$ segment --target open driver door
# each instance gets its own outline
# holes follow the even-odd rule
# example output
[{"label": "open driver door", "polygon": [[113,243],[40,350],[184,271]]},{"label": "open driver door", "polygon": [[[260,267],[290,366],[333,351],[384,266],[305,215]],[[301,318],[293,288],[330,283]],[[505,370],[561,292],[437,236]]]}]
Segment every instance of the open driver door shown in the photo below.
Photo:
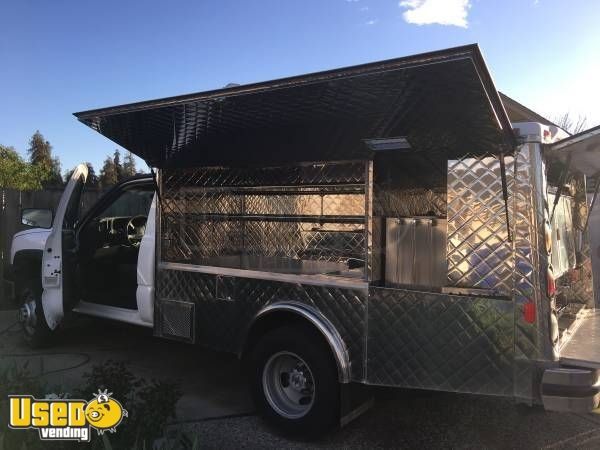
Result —
[{"label": "open driver door", "polygon": [[86,164],[80,164],[75,168],[66,186],[56,211],[52,229],[46,242],[42,259],[42,301],[45,318],[50,329],[55,329],[63,318],[66,311],[70,311],[78,300],[76,289],[76,241],[75,230],[79,216],[82,192],[88,175],[88,170]]}]

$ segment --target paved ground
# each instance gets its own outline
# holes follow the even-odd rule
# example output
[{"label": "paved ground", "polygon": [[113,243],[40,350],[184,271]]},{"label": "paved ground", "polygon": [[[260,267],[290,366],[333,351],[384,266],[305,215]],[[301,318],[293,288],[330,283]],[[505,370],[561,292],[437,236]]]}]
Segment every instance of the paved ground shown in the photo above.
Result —
[{"label": "paved ground", "polygon": [[[175,379],[181,381],[184,394],[178,405],[178,426],[197,434],[203,447],[237,448],[242,447],[311,447],[378,448],[382,447],[431,448],[600,448],[600,416],[547,413],[539,409],[519,408],[506,400],[459,395],[388,389],[374,389],[375,407],[348,426],[317,442],[306,443],[288,440],[269,429],[255,416],[237,360],[233,357],[207,351],[197,347],[155,339],[149,330],[103,321],[81,318],[64,332],[54,347],[40,352],[31,352],[23,343],[16,327],[0,335],[0,360],[28,361],[32,370],[48,373],[45,377],[51,384],[76,385],[84,371],[106,359],[125,360],[133,372],[160,379]],[[15,312],[0,312],[0,333],[13,323]],[[52,373],[56,368],[69,370]]]}]

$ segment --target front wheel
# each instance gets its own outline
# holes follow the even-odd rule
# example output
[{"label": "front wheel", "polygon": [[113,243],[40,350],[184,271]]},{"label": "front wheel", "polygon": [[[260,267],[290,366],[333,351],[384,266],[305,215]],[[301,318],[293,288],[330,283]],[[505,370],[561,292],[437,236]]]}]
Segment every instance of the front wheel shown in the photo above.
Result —
[{"label": "front wheel", "polygon": [[18,316],[22,329],[25,340],[31,348],[38,348],[50,345],[53,334],[52,330],[49,328],[45,318],[41,298],[41,288],[36,288],[36,280],[30,280],[22,285],[19,289],[19,298],[20,306]]},{"label": "front wheel", "polygon": [[265,419],[277,428],[288,434],[310,438],[322,435],[336,426],[339,420],[339,403],[340,393],[337,370],[329,348],[317,331],[305,326],[295,325],[274,330],[265,335],[256,343],[249,359],[249,369],[255,403]]}]

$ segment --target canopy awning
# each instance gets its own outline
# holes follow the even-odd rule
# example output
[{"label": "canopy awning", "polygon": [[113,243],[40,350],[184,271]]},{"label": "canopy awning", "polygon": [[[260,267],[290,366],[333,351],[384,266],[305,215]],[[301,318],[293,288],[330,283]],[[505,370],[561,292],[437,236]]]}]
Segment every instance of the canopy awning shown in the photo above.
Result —
[{"label": "canopy awning", "polygon": [[484,154],[514,147],[515,143],[510,123],[477,45],[470,45],[430,53],[260,83],[231,87],[205,92],[75,113],[79,120],[156,167],[177,167],[256,164],[277,164],[286,162],[340,160],[369,158],[372,151],[365,143],[366,139],[404,136],[413,150],[443,152],[450,158],[468,154]]},{"label": "canopy awning", "polygon": [[547,146],[546,154],[551,158],[557,158],[571,168],[580,172],[589,177],[600,177],[600,126],[596,126]]}]

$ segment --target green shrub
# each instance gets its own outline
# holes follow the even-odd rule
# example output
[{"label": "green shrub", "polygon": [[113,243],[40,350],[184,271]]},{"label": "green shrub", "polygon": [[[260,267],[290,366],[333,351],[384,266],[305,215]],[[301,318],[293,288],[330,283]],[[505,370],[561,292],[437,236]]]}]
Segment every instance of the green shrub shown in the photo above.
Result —
[{"label": "green shrub", "polygon": [[145,443],[147,448],[152,448],[152,442],[164,433],[164,426],[169,419],[175,418],[175,405],[181,396],[180,387],[175,383],[143,379],[133,374],[124,363],[109,360],[103,364],[94,366],[91,372],[84,374],[84,383],[77,393],[78,397],[87,399],[99,389],[108,389],[112,396],[122,404],[129,414],[117,428],[117,433],[107,435],[114,448],[132,448],[137,443]]},{"label": "green shrub", "polygon": [[[0,434],[0,450],[29,450],[46,449],[55,450],[86,449],[91,450],[152,449],[154,441],[164,434],[167,421],[175,417],[175,406],[181,395],[180,386],[176,383],[143,379],[133,374],[124,363],[110,361],[94,366],[91,371],[83,375],[83,384],[68,397],[90,400],[98,389],[108,389],[112,396],[122,404],[129,414],[119,425],[115,434],[107,433],[99,437],[92,428],[92,443],[82,443],[70,441],[49,442],[40,440],[37,432],[30,430],[9,430]],[[14,363],[0,367],[0,423],[9,424],[9,409],[8,394],[28,394],[38,398],[46,398],[49,392],[60,392],[60,389],[52,389],[38,377],[32,377],[25,363],[22,367]],[[196,447],[191,441],[183,439],[169,440],[161,448],[165,450]]]}]

